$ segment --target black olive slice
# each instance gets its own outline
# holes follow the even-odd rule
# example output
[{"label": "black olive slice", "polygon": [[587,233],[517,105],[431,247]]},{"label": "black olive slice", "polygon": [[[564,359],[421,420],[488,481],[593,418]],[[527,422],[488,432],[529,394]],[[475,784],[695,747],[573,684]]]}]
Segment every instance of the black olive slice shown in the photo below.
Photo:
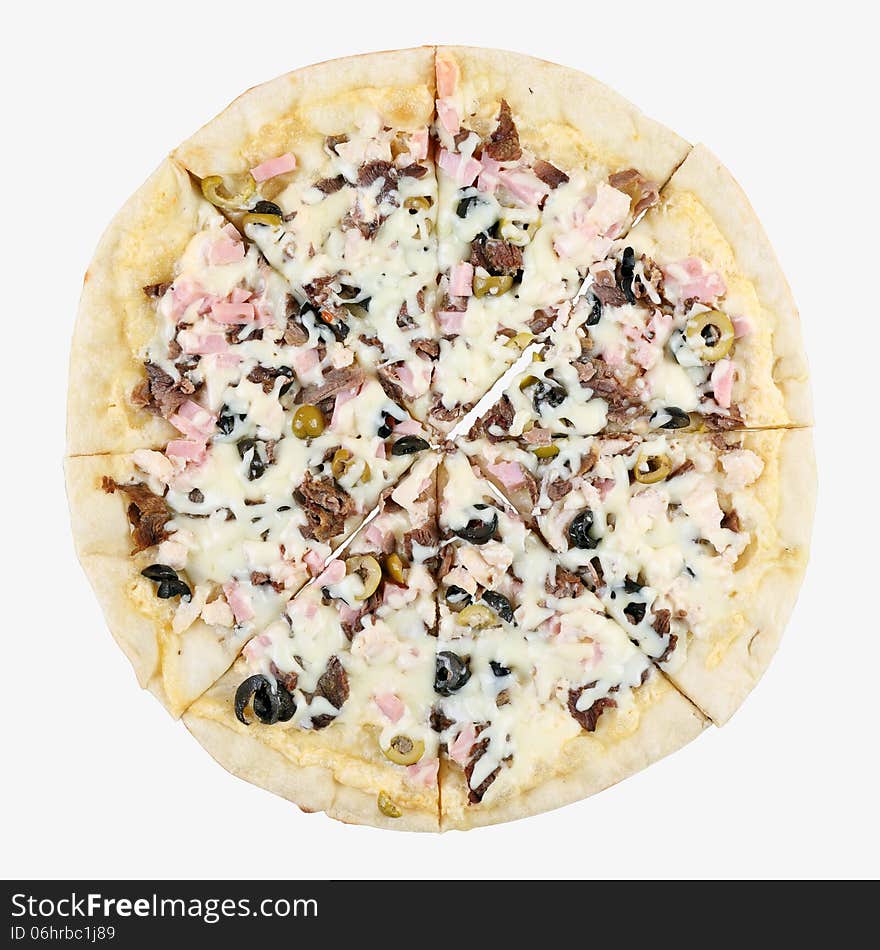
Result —
[{"label": "black olive slice", "polygon": [[254,712],[258,719],[265,724],[273,724],[277,722],[285,722],[290,720],[296,712],[296,704],[290,692],[280,683],[276,683],[274,692],[270,686],[265,690],[258,690],[253,696],[253,706]]},{"label": "black olive slice", "polygon": [[[465,540],[478,545],[488,542],[496,532],[498,525],[498,517],[497,512],[493,511],[491,519],[487,522],[481,519],[471,519],[463,528],[453,531],[457,536]],[[486,509],[488,506],[482,504],[473,506],[480,510]]]},{"label": "black olive slice", "polygon": [[464,589],[456,585],[450,585],[446,592],[445,598],[448,603],[458,606],[468,605],[472,600],[471,595]]},{"label": "black olive slice", "polygon": [[624,590],[629,593],[636,593],[642,590],[643,586],[638,580],[634,580],[628,577],[624,581]]},{"label": "black olive slice", "polygon": [[567,535],[570,544],[579,549],[592,549],[597,546],[598,541],[591,537],[589,533],[593,524],[593,512],[589,509],[585,509],[573,519],[568,528]]},{"label": "black olive slice", "polygon": [[277,721],[280,709],[280,702],[278,694],[272,687],[270,680],[262,674],[255,674],[242,681],[236,692],[234,706],[236,718],[246,726],[252,723],[245,717],[245,709],[253,697],[254,702],[253,706],[255,714],[263,724],[271,724]]},{"label": "black olive slice", "polygon": [[218,428],[223,434],[228,435],[233,431],[235,424],[235,419],[234,415],[230,414],[227,406],[224,405],[221,409],[216,423]]},{"label": "black olive slice", "polygon": [[467,217],[470,210],[479,200],[476,195],[471,195],[461,199],[458,203],[456,209],[456,215],[460,218],[464,219]]},{"label": "black olive slice", "polygon": [[623,254],[620,270],[620,284],[626,298],[627,303],[634,304],[636,298],[632,286],[634,274],[635,258],[633,247],[626,247]]},{"label": "black olive slice", "polygon": [[545,403],[552,408],[557,408],[565,399],[567,394],[565,389],[557,384],[544,380],[538,382],[535,388],[532,401],[535,411],[540,414]]},{"label": "black olive slice", "polygon": [[594,297],[590,312],[585,322],[585,326],[594,326],[598,324],[602,315],[602,305],[600,300]]},{"label": "black olive slice", "polygon": [[443,696],[449,696],[464,686],[470,678],[471,672],[467,661],[450,651],[443,651],[437,654],[436,661],[434,688],[437,693]]},{"label": "black olive slice", "polygon": [[672,430],[684,428],[688,427],[691,423],[689,415],[678,407],[673,406],[669,406],[655,413],[651,418],[651,423],[656,425],[656,420],[663,415],[669,416],[667,420],[659,426],[659,428]]},{"label": "black olive slice", "polygon": [[414,435],[406,435],[395,441],[391,449],[392,456],[402,456],[411,455],[429,448],[429,443],[424,439]]},{"label": "black olive slice", "polygon": [[190,600],[192,595],[190,587],[178,576],[176,571],[166,565],[158,564],[153,564],[141,571],[142,575],[157,583],[156,596],[161,599],[169,599],[178,596],[186,600]]},{"label": "black olive slice", "polygon": [[497,677],[504,677],[510,675],[511,671],[509,668],[496,661],[492,660],[490,663],[490,667],[493,673]]},{"label": "black olive slice", "polygon": [[644,618],[646,610],[646,604],[643,602],[630,602],[624,609],[623,614],[634,626],[640,624]]},{"label": "black olive slice", "polygon": [[273,202],[265,200],[259,200],[253,208],[253,213],[277,215],[279,217],[283,217],[283,211],[278,205]]},{"label": "black olive slice", "polygon": [[486,590],[482,596],[482,600],[490,606],[500,619],[508,623],[513,623],[513,609],[509,600],[503,595],[494,591]]}]

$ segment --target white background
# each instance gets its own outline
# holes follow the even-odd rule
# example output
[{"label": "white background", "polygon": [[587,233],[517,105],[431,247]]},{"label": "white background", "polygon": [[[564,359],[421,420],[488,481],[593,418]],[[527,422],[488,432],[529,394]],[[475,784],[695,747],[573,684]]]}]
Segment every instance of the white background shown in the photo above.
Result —
[{"label": "white background", "polygon": [[[4,13],[2,175],[2,409],[4,417],[2,535],[2,876],[37,877],[602,877],[877,876],[880,644],[878,552],[878,305],[877,6],[872,4],[770,4],[541,2],[312,3],[17,3]],[[440,41],[507,47],[577,67],[596,76],[689,139],[709,144],[742,182],[772,238],[800,305],[814,380],[821,493],[809,572],[786,638],[769,672],[733,721],[613,790],[551,814],[486,830],[427,838],[345,826],[300,810],[223,772],[147,693],[139,693],[127,662],[112,642],[71,549],[62,474],[67,352],[83,273],[106,222],[167,152],[249,86],[301,65],[349,53]]]}]

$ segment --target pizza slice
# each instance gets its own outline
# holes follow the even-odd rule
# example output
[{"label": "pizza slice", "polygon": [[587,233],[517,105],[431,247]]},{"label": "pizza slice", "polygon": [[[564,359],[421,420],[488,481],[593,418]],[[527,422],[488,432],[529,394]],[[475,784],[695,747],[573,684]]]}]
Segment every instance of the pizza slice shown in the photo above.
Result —
[{"label": "pizza slice", "polygon": [[811,416],[806,363],[800,338],[799,320],[790,292],[761,226],[734,179],[703,146],[692,151],[661,193],[661,200],[616,246],[609,258],[591,265],[592,286],[576,304],[571,320],[554,331],[539,358],[511,383],[486,420],[495,435],[521,436],[535,445],[548,445],[552,434],[697,429],[721,430],[810,424]]},{"label": "pizza slice", "polygon": [[433,112],[433,49],[424,48],[363,56],[302,69],[247,92],[176,151],[175,155],[200,181],[203,192],[258,245],[273,267],[287,279],[302,319],[319,320],[366,365],[374,366],[387,391],[423,420],[437,347],[433,300],[436,284],[436,177],[428,153],[428,131]]},{"label": "pizza slice", "polygon": [[445,431],[479,400],[528,342],[568,315],[568,302],[577,293],[592,263],[606,258],[612,244],[657,198],[659,188],[685,156],[689,146],[675,134],[641,115],[633,106],[592,79],[559,66],[501,51],[439,47],[437,54],[437,117],[435,123],[439,196],[438,225],[440,358],[434,375],[432,422]]},{"label": "pizza slice", "polygon": [[561,557],[560,565],[599,596],[609,613],[692,701],[718,724],[730,717],[763,673],[777,647],[805,571],[815,490],[815,473],[810,430],[771,430],[708,435],[660,433],[650,436],[571,437],[552,441],[553,455],[524,444],[479,440],[466,448],[505,492]]},{"label": "pizza slice", "polygon": [[433,720],[441,741],[442,828],[464,828],[522,817],[591,795],[688,742],[706,726],[704,716],[677,692],[607,613],[601,603],[491,490],[462,453],[446,457],[441,480],[438,653]]},{"label": "pizza slice", "polygon": [[378,514],[341,555],[329,562],[323,573],[288,604],[282,617],[251,639],[233,668],[188,710],[183,720],[196,738],[230,771],[296,802],[306,810],[322,810],[339,819],[408,830],[438,830],[438,735],[430,728],[435,664],[436,457],[425,455],[384,499]]}]

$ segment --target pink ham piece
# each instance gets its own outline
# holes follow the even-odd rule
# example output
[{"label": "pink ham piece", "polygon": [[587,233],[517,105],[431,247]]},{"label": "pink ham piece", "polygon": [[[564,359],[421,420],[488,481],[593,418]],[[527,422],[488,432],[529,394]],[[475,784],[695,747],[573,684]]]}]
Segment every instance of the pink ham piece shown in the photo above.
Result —
[{"label": "pink ham piece", "polygon": [[455,739],[449,747],[449,755],[456,763],[462,766],[466,765],[468,758],[477,736],[473,723],[467,723],[459,732]]},{"label": "pink ham piece", "polygon": [[508,488],[514,488],[524,483],[524,478],[521,466],[516,462],[500,462],[493,465],[488,465],[488,471],[500,480],[503,485]]},{"label": "pink ham piece", "polygon": [[438,311],[437,318],[439,323],[443,331],[448,334],[460,333],[462,329],[465,313],[461,311]]},{"label": "pink ham piece", "polygon": [[449,293],[453,296],[459,297],[472,296],[472,285],[474,270],[473,264],[466,262],[462,262],[453,266],[450,273]]},{"label": "pink ham piece", "polygon": [[407,767],[406,771],[409,779],[416,786],[428,788],[436,785],[439,766],[439,758],[431,758]]},{"label": "pink ham piece", "polygon": [[344,625],[349,626],[353,626],[361,616],[361,612],[359,609],[353,608],[341,602],[340,601],[339,612],[340,621]]},{"label": "pink ham piece", "polygon": [[336,584],[343,580],[346,575],[346,566],[343,560],[333,560],[318,577],[316,583],[320,586],[331,586]]},{"label": "pink ham piece", "polygon": [[245,258],[245,249],[243,243],[239,240],[224,237],[211,245],[208,256],[210,264],[221,265],[239,262]]},{"label": "pink ham piece", "polygon": [[597,491],[601,500],[604,500],[614,487],[616,483],[615,479],[609,478],[597,478],[592,482],[593,486]]},{"label": "pink ham piece", "polygon": [[385,693],[374,696],[374,700],[376,704],[385,716],[392,722],[399,722],[405,711],[405,706],[398,696],[392,693]]},{"label": "pink ham piece", "polygon": [[241,354],[230,351],[213,354],[210,358],[214,361],[214,366],[218,368],[233,368],[238,366],[242,358]]},{"label": "pink ham piece", "polygon": [[417,162],[426,158],[428,153],[429,135],[428,129],[424,128],[411,134],[409,140],[409,151],[413,160]]},{"label": "pink ham piece", "polygon": [[753,326],[750,320],[746,317],[732,317],[731,319],[734,329],[734,335],[735,339],[740,339],[750,334],[753,330]]},{"label": "pink ham piece", "polygon": [[365,540],[376,550],[384,553],[386,544],[390,538],[378,523],[374,522],[373,524],[369,525],[365,531],[364,536]]},{"label": "pink ham piece", "polygon": [[319,357],[317,349],[309,349],[301,347],[295,349],[292,355],[292,362],[298,376],[304,376],[309,374],[319,363]]},{"label": "pink ham piece", "polygon": [[500,184],[519,200],[528,205],[536,205],[545,196],[549,193],[549,187],[529,171],[521,169],[511,169],[499,172],[498,177]]},{"label": "pink ham piece", "polygon": [[551,442],[551,434],[550,430],[535,426],[523,434],[524,441],[531,445],[549,445]]},{"label": "pink ham piece", "polygon": [[205,460],[207,452],[204,441],[182,440],[171,440],[166,447],[166,455],[170,458],[185,462],[193,462],[198,465]]},{"label": "pink ham piece", "polygon": [[255,616],[250,596],[244,591],[241,588],[237,581],[230,581],[223,585],[223,590],[236,622],[238,624],[246,623]]},{"label": "pink ham piece", "polygon": [[461,187],[471,186],[483,167],[477,160],[454,153],[442,148],[438,158],[438,166]]},{"label": "pink ham piece", "polygon": [[342,418],[342,414],[341,410],[344,405],[354,399],[359,391],[360,387],[353,389],[343,390],[336,396],[333,413],[331,418],[330,429],[335,431],[338,427]]},{"label": "pink ham piece", "polygon": [[695,298],[706,305],[726,293],[726,285],[721,275],[709,269],[701,259],[689,257],[662,267],[664,274],[664,287],[668,297],[675,302]]},{"label": "pink ham piece", "polygon": [[416,420],[409,418],[398,423],[394,426],[394,430],[395,435],[419,435],[422,431],[421,425]]},{"label": "pink ham piece", "polygon": [[248,661],[255,662],[259,660],[267,648],[271,646],[272,642],[270,637],[264,633],[255,637],[248,642],[243,649],[243,654]]},{"label": "pink ham piece", "polygon": [[480,160],[482,166],[482,170],[477,181],[478,190],[488,193],[494,193],[499,183],[499,173],[501,168],[500,163],[486,155],[483,155]]},{"label": "pink ham piece", "polygon": [[734,377],[734,365],[730,359],[721,359],[714,365],[710,380],[715,400],[721,408],[729,408],[731,404],[732,392]]},{"label": "pink ham piece", "polygon": [[309,549],[304,553],[303,560],[312,576],[316,576],[323,569],[325,558],[316,551]]},{"label": "pink ham piece", "polygon": [[213,433],[216,417],[212,414],[191,400],[186,400],[180,407],[177,413],[168,420],[183,434],[196,441],[204,441]]},{"label": "pink ham piece", "polygon": [[438,99],[436,104],[437,108],[438,118],[445,129],[450,133],[454,135],[460,130],[460,119],[456,107],[450,101],[443,99]]},{"label": "pink ham piece", "polygon": [[251,169],[251,174],[256,182],[260,183],[282,174],[292,171],[296,168],[296,157],[291,153],[286,153],[282,155],[265,161],[256,166]]},{"label": "pink ham piece", "polygon": [[387,458],[386,448],[385,443],[380,441],[377,446],[375,453],[375,458],[383,460]]},{"label": "pink ham piece", "polygon": [[398,380],[404,392],[408,396],[413,397],[417,395],[414,387],[415,379],[412,369],[403,362],[395,366],[395,372]]},{"label": "pink ham piece", "polygon": [[205,292],[201,286],[187,278],[181,278],[175,282],[171,290],[172,304],[172,316],[175,320],[179,319],[191,304],[205,297]]},{"label": "pink ham piece", "polygon": [[184,330],[178,334],[178,341],[184,351],[189,354],[207,355],[225,352],[229,347],[225,337],[220,334],[211,334],[203,335],[194,331]]},{"label": "pink ham piece", "polygon": [[211,308],[211,317],[216,323],[235,325],[243,325],[253,321],[255,317],[254,303],[242,302],[216,302]]},{"label": "pink ham piece", "polygon": [[437,96],[441,98],[447,98],[453,95],[455,92],[458,76],[458,68],[456,63],[452,60],[440,54],[435,60],[436,88]]}]

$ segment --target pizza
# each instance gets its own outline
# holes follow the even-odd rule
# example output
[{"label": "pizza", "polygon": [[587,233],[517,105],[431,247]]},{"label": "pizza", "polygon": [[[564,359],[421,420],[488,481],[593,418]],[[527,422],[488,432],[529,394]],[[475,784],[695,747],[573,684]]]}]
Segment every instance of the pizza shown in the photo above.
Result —
[{"label": "pizza", "polygon": [[71,351],[66,478],[77,554],[137,678],[224,768],[299,805],[348,822],[419,831],[465,829],[534,814],[598,793],[730,718],[767,668],[787,622],[807,563],[815,488],[809,380],[795,304],[763,230],[735,180],[703,145],[692,146],[593,79],[560,66],[497,50],[428,47],[354,57],[302,69],[250,90],[168,156],[110,224],[86,275]]}]

